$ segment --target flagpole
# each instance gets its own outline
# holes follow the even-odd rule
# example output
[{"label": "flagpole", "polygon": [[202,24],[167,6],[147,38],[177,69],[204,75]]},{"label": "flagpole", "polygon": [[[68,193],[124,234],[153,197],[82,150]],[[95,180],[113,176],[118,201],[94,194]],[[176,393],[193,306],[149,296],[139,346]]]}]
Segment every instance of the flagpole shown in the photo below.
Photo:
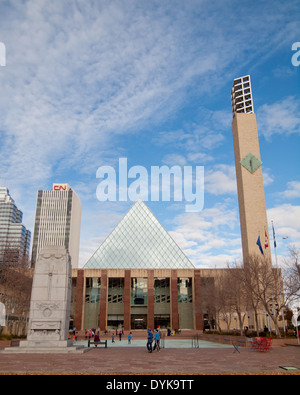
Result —
[{"label": "flagpole", "polygon": [[272,223],[273,235],[274,246],[275,256],[276,268],[278,269],[277,253],[276,248],[277,246],[275,238],[275,233],[274,229],[273,220],[270,222]]},{"label": "flagpole", "polygon": [[[277,252],[277,245],[275,237],[275,232],[274,227],[273,220],[271,221],[272,225],[273,235],[274,247],[275,255],[276,269],[278,269]],[[283,323],[284,334],[286,334],[285,322],[284,315],[283,306],[281,310],[281,311]],[[279,279],[279,288],[281,291],[280,277]],[[281,292],[280,294],[280,304],[281,302]]]}]

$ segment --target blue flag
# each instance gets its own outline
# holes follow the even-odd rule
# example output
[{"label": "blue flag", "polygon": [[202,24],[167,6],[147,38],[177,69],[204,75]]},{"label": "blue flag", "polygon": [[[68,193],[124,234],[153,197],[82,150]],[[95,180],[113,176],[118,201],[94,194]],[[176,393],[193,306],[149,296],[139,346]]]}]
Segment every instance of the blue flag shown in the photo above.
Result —
[{"label": "blue flag", "polygon": [[275,232],[274,227],[272,222],[273,233],[274,247],[275,249],[277,245],[276,246]]},{"label": "blue flag", "polygon": [[262,255],[263,255],[263,250],[261,244],[260,237],[259,235],[256,243],[258,246]]}]

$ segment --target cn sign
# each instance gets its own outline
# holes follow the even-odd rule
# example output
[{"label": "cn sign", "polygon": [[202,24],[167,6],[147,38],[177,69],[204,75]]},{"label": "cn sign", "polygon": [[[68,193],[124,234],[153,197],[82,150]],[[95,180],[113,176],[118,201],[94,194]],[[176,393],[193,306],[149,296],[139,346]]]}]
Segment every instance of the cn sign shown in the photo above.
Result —
[{"label": "cn sign", "polygon": [[56,191],[64,190],[65,191],[70,189],[70,188],[68,184],[53,184],[53,190]]}]

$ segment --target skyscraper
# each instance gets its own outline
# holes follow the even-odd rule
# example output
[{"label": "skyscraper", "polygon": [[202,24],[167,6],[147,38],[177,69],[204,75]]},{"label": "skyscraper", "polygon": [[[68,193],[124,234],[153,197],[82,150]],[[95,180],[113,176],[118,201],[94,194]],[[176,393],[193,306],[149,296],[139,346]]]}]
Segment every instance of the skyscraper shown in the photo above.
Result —
[{"label": "skyscraper", "polygon": [[22,223],[23,214],[21,210],[18,209],[14,201],[10,195],[9,190],[5,187],[0,187],[0,262],[3,261],[8,260],[7,264],[18,263],[22,262],[26,264],[29,256],[31,233]]},{"label": "skyscraper", "polygon": [[253,105],[251,83],[249,75],[234,79],[231,93],[231,97],[233,117],[232,125],[235,159],[237,183],[239,206],[242,244],[244,263],[249,255],[256,254],[261,254],[271,262],[271,258],[268,227],[261,160],[256,118]]},{"label": "skyscraper", "polygon": [[78,267],[80,236],[81,214],[81,203],[76,193],[72,190],[68,184],[53,184],[52,190],[48,191],[38,190],[33,243],[31,265],[34,268],[40,250],[46,246],[64,246],[70,254],[72,267],[74,268]]}]

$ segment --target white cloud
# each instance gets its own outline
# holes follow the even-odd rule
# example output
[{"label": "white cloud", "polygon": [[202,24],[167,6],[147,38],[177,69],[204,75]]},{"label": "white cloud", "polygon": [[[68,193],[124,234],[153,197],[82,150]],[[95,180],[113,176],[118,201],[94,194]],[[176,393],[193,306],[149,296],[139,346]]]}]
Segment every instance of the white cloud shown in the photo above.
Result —
[{"label": "white cloud", "polygon": [[[300,215],[300,206],[289,204],[284,204],[267,210],[267,214],[269,221],[273,221],[275,229],[276,234],[277,248],[283,248],[289,245],[294,245],[298,248],[300,248],[300,225],[299,221]],[[272,234],[270,231],[270,238]]]},{"label": "white cloud", "polygon": [[300,182],[298,181],[291,181],[287,183],[287,189],[283,192],[282,192],[278,194],[284,198],[289,199],[299,198],[300,196]]},{"label": "white cloud", "polygon": [[273,134],[283,134],[287,135],[296,133],[299,134],[300,132],[300,100],[293,96],[290,96],[278,102],[271,104],[265,104],[258,108],[257,113],[258,129],[266,138],[270,138]]},{"label": "white cloud", "polygon": [[230,254],[225,254],[213,255],[209,254],[202,256],[201,260],[202,261],[195,265],[202,268],[214,269],[215,268],[219,269],[224,268],[225,268],[239,260],[242,254],[242,253],[241,249],[234,254],[228,255]]},{"label": "white cloud", "polygon": [[289,204],[284,204],[282,205],[268,209],[268,218],[276,223],[278,227],[286,226],[290,226],[296,229],[300,227],[299,219],[300,217],[300,206]]},{"label": "white cloud", "polygon": [[162,163],[169,166],[185,166],[187,163],[186,159],[183,155],[175,153],[173,154],[169,154],[164,156],[162,160]]},{"label": "white cloud", "polygon": [[271,169],[264,169],[263,172],[263,178],[264,186],[268,186],[272,184],[274,181],[274,179],[270,173],[271,171]]},{"label": "white cloud", "polygon": [[[263,29],[257,33],[258,19],[245,29],[243,23],[227,24],[224,14],[233,19],[232,10],[220,3],[218,8],[208,2],[197,3],[197,15],[194,2],[183,5],[181,1],[163,4],[159,2],[147,3],[133,1],[126,5],[121,1],[53,1],[29,0],[16,4],[7,4],[2,8],[1,22],[3,38],[7,48],[7,67],[1,69],[0,117],[2,138],[1,153],[6,159],[0,166],[0,172],[20,183],[23,179],[40,184],[50,178],[56,166],[64,166],[80,172],[89,172],[93,168],[96,154],[102,158],[116,151],[116,136],[138,130],[151,121],[165,119],[169,113],[184,103],[187,93],[194,85],[196,80],[204,94],[225,83],[224,71],[237,61],[234,56],[246,50],[248,55],[255,40],[246,40],[252,32],[258,34],[262,53],[265,45],[270,45],[269,36]],[[230,112],[201,110],[201,115],[205,113],[206,123],[215,130],[197,127],[180,135],[176,131],[177,142],[186,148],[188,154],[195,154],[202,150],[210,150],[222,144],[224,137],[222,133],[230,123]],[[269,20],[270,29],[278,28],[274,21]],[[203,153],[202,160],[211,160],[207,153]],[[256,15],[263,20],[266,16]],[[246,47],[239,45],[248,42]]]},{"label": "white cloud", "polygon": [[237,194],[236,176],[235,167],[229,165],[221,164],[214,166],[213,170],[208,170],[205,177],[205,191],[210,193],[214,195],[229,194]]},{"label": "white cloud", "polygon": [[231,263],[235,260],[241,258],[241,241],[239,231],[238,215],[236,210],[227,208],[225,204],[218,204],[212,208],[205,209],[199,213],[195,213],[192,215],[186,213],[176,216],[173,221],[173,228],[169,233],[183,250],[187,256],[196,266],[207,267],[225,267],[229,261]]}]

